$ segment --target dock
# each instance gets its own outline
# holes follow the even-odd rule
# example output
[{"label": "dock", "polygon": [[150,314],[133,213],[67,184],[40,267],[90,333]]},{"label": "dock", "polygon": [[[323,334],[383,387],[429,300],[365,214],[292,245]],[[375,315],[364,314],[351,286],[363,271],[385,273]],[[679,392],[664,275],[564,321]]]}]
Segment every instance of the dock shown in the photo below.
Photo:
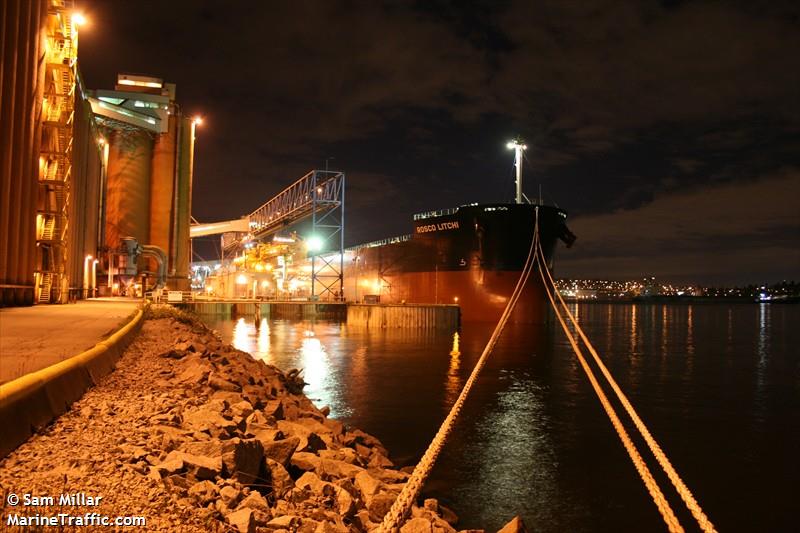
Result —
[{"label": "dock", "polygon": [[202,316],[211,315],[224,318],[240,316],[257,316],[264,318],[298,320],[330,320],[346,322],[348,326],[375,328],[408,328],[456,330],[460,325],[461,312],[458,305],[446,304],[370,304],[343,302],[275,301],[245,300],[198,300],[173,303],[176,307],[187,310]]}]

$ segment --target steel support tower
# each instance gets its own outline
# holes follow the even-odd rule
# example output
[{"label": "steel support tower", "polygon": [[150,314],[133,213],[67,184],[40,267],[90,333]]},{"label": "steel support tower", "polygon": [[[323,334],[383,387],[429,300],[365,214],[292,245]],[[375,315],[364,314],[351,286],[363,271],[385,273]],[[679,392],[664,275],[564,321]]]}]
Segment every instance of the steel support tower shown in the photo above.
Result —
[{"label": "steel support tower", "polygon": [[312,178],[313,182],[312,195],[312,238],[320,240],[320,250],[311,250],[312,268],[311,293],[312,301],[327,296],[335,300],[342,300],[344,296],[344,225],[345,203],[345,176],[344,172],[314,170]]}]

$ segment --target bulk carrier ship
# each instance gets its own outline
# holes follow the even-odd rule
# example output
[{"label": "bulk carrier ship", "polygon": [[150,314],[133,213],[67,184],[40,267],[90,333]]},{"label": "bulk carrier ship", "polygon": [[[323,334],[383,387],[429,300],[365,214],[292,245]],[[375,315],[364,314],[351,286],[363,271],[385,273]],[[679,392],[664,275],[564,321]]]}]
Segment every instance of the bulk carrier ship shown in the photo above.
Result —
[{"label": "bulk carrier ship", "polygon": [[[508,204],[473,204],[415,215],[413,233],[349,248],[344,271],[344,296],[346,300],[359,302],[459,304],[463,321],[496,321],[502,313],[515,287],[526,262],[534,232],[537,207],[541,243],[548,266],[552,267],[553,256],[559,240],[571,247],[576,238],[566,226],[567,213],[560,208],[527,202],[522,192],[521,159],[525,145],[516,141],[508,145],[516,150],[516,202]],[[540,278],[534,274],[529,280],[512,316],[514,322],[539,322],[543,319],[545,297]]]}]

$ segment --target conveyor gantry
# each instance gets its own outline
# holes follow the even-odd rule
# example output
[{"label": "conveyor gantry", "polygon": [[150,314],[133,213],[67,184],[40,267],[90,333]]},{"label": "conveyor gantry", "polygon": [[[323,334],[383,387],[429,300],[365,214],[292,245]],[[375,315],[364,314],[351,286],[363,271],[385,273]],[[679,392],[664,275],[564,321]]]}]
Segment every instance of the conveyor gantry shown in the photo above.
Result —
[{"label": "conveyor gantry", "polygon": [[[191,238],[217,234],[223,234],[223,249],[227,251],[241,246],[245,241],[260,240],[276,233],[282,229],[310,218],[312,222],[311,233],[323,246],[312,257],[313,294],[318,296],[326,292],[341,294],[343,285],[342,276],[343,269],[345,174],[338,171],[312,170],[279,193],[248,215],[238,219],[213,223],[197,223],[190,225]],[[318,283],[322,291],[315,290]]]}]

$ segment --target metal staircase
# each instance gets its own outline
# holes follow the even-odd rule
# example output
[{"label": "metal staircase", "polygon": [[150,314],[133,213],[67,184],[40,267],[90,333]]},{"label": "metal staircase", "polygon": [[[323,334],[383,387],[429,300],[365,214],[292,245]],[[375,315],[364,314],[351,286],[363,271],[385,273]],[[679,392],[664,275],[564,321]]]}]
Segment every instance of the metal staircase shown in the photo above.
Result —
[{"label": "metal staircase", "polygon": [[69,284],[66,278],[70,203],[71,170],[73,151],[74,101],[76,93],[77,32],[72,20],[74,8],[74,0],[49,0],[45,83],[42,110],[42,139],[40,149],[41,164],[39,178],[40,208],[37,213],[37,247],[39,251],[36,268],[37,290],[37,303],[58,303],[64,301],[63,289]]},{"label": "metal staircase", "polygon": [[42,273],[41,278],[37,303],[50,303],[51,299],[52,286],[53,274],[49,272],[45,272],[47,273]]}]

